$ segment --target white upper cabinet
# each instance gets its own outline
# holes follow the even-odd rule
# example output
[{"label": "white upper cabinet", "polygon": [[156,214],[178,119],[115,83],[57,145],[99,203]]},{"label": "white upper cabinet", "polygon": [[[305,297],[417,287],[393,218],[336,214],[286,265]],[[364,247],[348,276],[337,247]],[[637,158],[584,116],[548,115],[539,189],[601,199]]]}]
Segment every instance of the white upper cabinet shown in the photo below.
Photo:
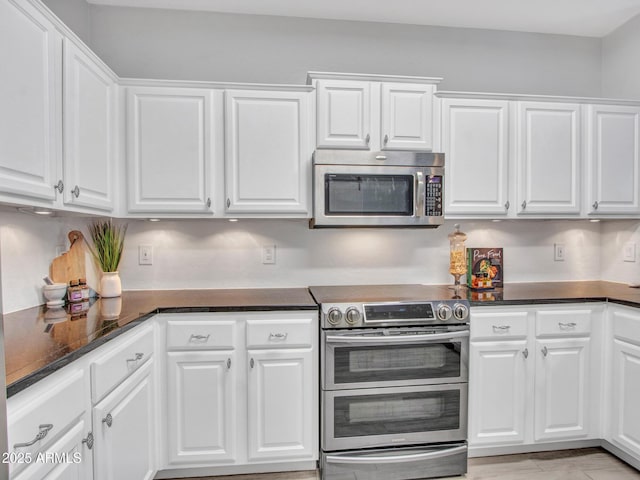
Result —
[{"label": "white upper cabinet", "polygon": [[205,89],[143,86],[145,87],[127,87],[126,100],[127,133],[128,211],[136,213],[211,213],[212,143],[212,125],[213,91]]},{"label": "white upper cabinet", "polygon": [[435,85],[382,83],[381,88],[381,136],[382,140],[381,149],[386,150],[431,150],[433,146],[433,108]]},{"label": "white upper cabinet", "polygon": [[311,97],[309,91],[278,91],[226,90],[225,123],[226,133],[225,156],[226,213],[296,214],[305,217],[309,215],[312,146],[311,141]]},{"label": "white upper cabinet", "polygon": [[0,116],[0,192],[29,197],[53,202],[57,198],[54,186],[62,178],[59,170],[61,151],[61,74],[62,37],[45,17],[28,2],[0,1],[0,57],[1,61]]},{"label": "white upper cabinet", "polygon": [[517,102],[517,113],[516,167],[517,173],[517,214],[580,214],[581,149],[580,144],[580,104],[549,102]]},{"label": "white upper cabinet", "polygon": [[589,214],[636,214],[640,212],[640,107],[632,106],[592,105],[588,107],[588,161],[587,208]]},{"label": "white upper cabinet", "polygon": [[319,148],[369,149],[371,140],[371,102],[370,83],[358,81],[323,80],[317,83],[317,136],[316,143]]},{"label": "white upper cabinet", "polygon": [[503,216],[509,212],[509,102],[505,100],[444,98],[442,102],[442,145],[445,155],[446,181],[446,214],[460,215],[473,214]]},{"label": "white upper cabinet", "polygon": [[116,78],[113,74],[82,51],[66,38],[64,44],[64,180],[65,184],[64,195],[64,203],[95,208],[108,211],[113,210],[114,202],[113,181],[116,162],[116,118],[115,114],[117,87]]}]

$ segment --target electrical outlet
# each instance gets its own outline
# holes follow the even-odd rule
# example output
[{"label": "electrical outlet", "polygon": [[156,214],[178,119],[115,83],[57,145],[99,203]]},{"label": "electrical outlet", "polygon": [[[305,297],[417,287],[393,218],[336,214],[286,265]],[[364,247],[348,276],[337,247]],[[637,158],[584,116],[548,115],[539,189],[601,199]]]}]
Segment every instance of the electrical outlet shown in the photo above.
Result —
[{"label": "electrical outlet", "polygon": [[565,245],[562,243],[555,243],[554,246],[554,261],[564,261],[565,259],[566,252]]},{"label": "electrical outlet", "polygon": [[153,245],[139,245],[139,265],[153,265]]},{"label": "electrical outlet", "polygon": [[626,262],[636,262],[636,244],[634,243],[626,243],[623,248],[623,261]]},{"label": "electrical outlet", "polygon": [[274,245],[265,245],[264,247],[263,245],[262,256],[262,263],[265,264],[275,264],[276,262],[276,246]]}]

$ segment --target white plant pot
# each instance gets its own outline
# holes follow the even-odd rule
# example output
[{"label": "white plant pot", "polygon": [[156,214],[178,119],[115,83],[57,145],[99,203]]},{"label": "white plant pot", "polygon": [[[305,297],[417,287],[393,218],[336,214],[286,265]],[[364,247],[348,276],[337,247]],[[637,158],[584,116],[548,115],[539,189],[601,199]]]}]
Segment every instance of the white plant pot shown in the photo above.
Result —
[{"label": "white plant pot", "polygon": [[117,297],[121,296],[122,292],[121,280],[119,276],[119,272],[103,272],[100,283],[100,296],[104,298]]},{"label": "white plant pot", "polygon": [[115,297],[113,298],[102,298],[100,301],[100,310],[101,320],[106,321],[115,320],[119,318],[121,312],[122,304],[122,297]]}]

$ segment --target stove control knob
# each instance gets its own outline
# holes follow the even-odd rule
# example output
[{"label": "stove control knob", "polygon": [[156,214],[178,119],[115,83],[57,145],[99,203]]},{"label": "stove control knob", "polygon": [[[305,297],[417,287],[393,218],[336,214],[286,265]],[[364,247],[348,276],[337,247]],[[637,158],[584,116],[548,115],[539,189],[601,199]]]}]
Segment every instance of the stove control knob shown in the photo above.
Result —
[{"label": "stove control knob", "polygon": [[326,317],[329,324],[334,325],[336,325],[341,321],[342,317],[342,313],[338,308],[334,307],[328,310],[327,317]]},{"label": "stove control knob", "polygon": [[349,307],[346,311],[345,315],[346,319],[346,321],[349,325],[353,325],[359,322],[361,318],[361,315],[357,308],[353,307]]},{"label": "stove control knob", "polygon": [[467,306],[459,303],[454,305],[453,309],[453,313],[454,317],[458,320],[464,320],[468,317],[469,313],[469,310]]},{"label": "stove control knob", "polygon": [[438,306],[437,311],[437,315],[438,319],[442,321],[446,321],[449,320],[452,315],[452,310],[450,306],[446,304],[442,304]]}]

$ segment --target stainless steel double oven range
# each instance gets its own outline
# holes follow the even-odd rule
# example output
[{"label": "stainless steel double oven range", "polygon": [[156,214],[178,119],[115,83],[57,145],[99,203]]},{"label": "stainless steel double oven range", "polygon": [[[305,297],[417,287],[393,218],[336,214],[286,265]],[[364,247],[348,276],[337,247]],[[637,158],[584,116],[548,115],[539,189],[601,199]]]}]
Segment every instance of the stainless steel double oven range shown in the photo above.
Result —
[{"label": "stainless steel double oven range", "polygon": [[430,478],[465,474],[467,466],[467,401],[468,389],[469,305],[466,300],[430,300],[420,296],[420,285],[409,286],[341,287],[311,287],[311,291],[321,307],[321,467],[323,480],[400,480]]}]

